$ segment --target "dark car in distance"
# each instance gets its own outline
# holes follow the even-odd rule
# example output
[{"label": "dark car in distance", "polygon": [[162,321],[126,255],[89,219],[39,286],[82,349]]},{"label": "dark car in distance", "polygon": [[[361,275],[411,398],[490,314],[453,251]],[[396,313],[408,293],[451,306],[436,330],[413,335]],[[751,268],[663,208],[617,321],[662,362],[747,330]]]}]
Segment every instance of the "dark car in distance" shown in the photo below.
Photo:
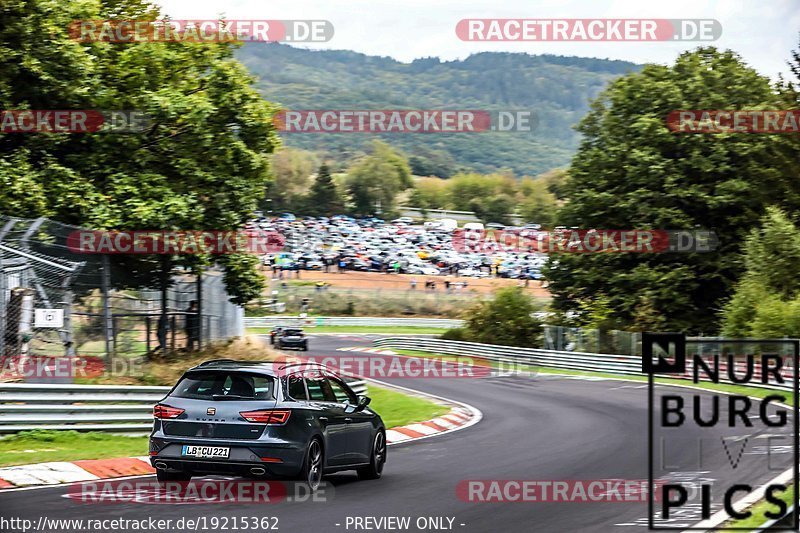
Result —
[{"label": "dark car in distance", "polygon": [[301,328],[285,328],[275,337],[275,345],[277,349],[292,348],[307,351],[308,349],[308,339]]},{"label": "dark car in distance", "polygon": [[370,398],[356,395],[343,380],[324,366],[306,363],[271,363],[213,360],[189,369],[165,398],[154,407],[154,427],[150,437],[150,462],[156,469],[158,482],[188,481],[195,475],[230,475],[254,478],[285,478],[303,480],[313,491],[318,487],[324,474],[346,470],[355,470],[361,479],[376,479],[381,477],[386,457],[386,437],[384,424],[380,416],[369,408]]}]

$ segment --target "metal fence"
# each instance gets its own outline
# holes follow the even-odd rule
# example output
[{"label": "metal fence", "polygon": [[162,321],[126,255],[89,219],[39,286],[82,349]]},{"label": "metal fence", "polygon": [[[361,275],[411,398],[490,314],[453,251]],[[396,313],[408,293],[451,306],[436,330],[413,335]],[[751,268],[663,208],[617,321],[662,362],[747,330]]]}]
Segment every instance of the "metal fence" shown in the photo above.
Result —
[{"label": "metal fence", "polygon": [[244,322],[246,327],[253,327],[292,326],[305,327],[328,326],[375,326],[398,327],[418,327],[447,329],[461,327],[465,321],[454,319],[419,318],[375,317],[333,317],[327,316],[305,317],[277,315],[261,317],[245,317]]},{"label": "metal fence", "polygon": [[[143,433],[151,431],[153,423],[152,406],[164,398],[171,387],[161,387],[49,384],[7,383],[0,385],[0,435],[30,430],[63,430],[129,432]],[[365,381],[346,378],[349,384],[358,395],[366,395],[369,390]]]},{"label": "metal fence", "polygon": [[543,333],[543,348],[549,350],[586,352],[616,354],[641,355],[641,332],[635,332],[616,330],[606,330],[559,326],[545,325]]},{"label": "metal fence", "polygon": [[[220,273],[212,269],[194,271],[178,268],[162,268],[164,256],[135,256],[76,253],[69,244],[80,228],[42,218],[34,220],[0,217],[0,355],[5,369],[7,360],[16,358],[65,356],[104,357],[108,363],[114,358],[137,358],[160,351],[194,348],[211,341],[231,338],[244,333],[243,309],[229,302]],[[197,308],[190,308],[190,302],[197,300]]]}]

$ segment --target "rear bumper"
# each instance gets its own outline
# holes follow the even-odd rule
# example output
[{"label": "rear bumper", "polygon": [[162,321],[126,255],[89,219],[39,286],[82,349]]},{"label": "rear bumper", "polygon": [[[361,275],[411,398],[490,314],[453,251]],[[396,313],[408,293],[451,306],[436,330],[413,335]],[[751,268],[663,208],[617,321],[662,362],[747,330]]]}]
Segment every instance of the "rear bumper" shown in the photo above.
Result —
[{"label": "rear bumper", "polygon": [[[150,453],[157,453],[149,457],[153,468],[165,467],[172,472],[177,470],[201,474],[222,474],[247,476],[252,475],[251,468],[263,468],[266,475],[281,477],[297,475],[301,470],[305,454],[305,445],[301,443],[260,443],[256,440],[249,444],[238,441],[186,439],[178,437],[150,437]],[[181,455],[183,446],[188,445],[230,447],[229,458],[195,458]]]},{"label": "rear bumper", "polygon": [[282,340],[278,342],[282,347],[293,348],[303,348],[307,346],[307,340],[299,341],[288,341]]}]

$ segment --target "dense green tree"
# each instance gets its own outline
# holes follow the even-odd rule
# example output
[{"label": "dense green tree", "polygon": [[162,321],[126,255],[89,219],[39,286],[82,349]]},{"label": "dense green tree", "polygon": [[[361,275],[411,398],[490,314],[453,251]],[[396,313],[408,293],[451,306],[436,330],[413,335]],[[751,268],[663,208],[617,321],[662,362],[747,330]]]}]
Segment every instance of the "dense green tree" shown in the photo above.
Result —
[{"label": "dense green tree", "polygon": [[[733,296],[724,308],[723,317],[723,331],[726,335],[737,336],[747,336],[754,333],[753,328],[759,313],[765,312],[770,316],[776,314],[776,309],[782,305],[788,310],[791,306],[789,302],[800,294],[800,281],[797,275],[797,266],[800,261],[800,231],[785,214],[777,208],[771,207],[762,219],[760,228],[752,230],[746,241],[741,262],[745,267],[745,273],[737,284]],[[765,318],[762,314],[762,330]]]},{"label": "dense green tree", "polygon": [[466,337],[470,341],[505,345],[529,347],[539,347],[542,335],[542,324],[533,314],[541,310],[531,297],[518,287],[507,287],[497,291],[492,299],[481,301],[467,311],[464,316],[465,320],[464,328]]},{"label": "dense green tree", "polygon": [[519,213],[526,222],[537,223],[547,228],[551,228],[555,220],[558,205],[556,197],[550,190],[546,181],[539,177],[534,179],[528,178],[521,180],[519,187],[521,195],[518,208]]},{"label": "dense green tree", "polygon": [[314,171],[319,165],[317,157],[313,152],[292,148],[284,148],[272,155],[272,172],[274,179],[269,185],[266,196],[268,208],[274,212],[283,211],[295,212],[304,210],[306,206],[306,197],[309,192]]},{"label": "dense green tree", "polygon": [[546,271],[555,309],[563,311],[575,309],[580,301],[605,296],[618,319],[630,323],[643,305],[656,308],[664,318],[664,328],[696,332],[717,330],[719,309],[741,272],[736,260],[743,240],[771,202],[794,210],[800,201],[800,182],[797,175],[797,151],[788,150],[786,136],[743,134],[676,134],[665,128],[665,118],[671,111],[685,109],[770,109],[781,105],[769,81],[750,68],[734,52],[705,48],[682,54],[672,66],[648,65],[640,72],[619,78],[597,99],[578,129],[585,136],[570,168],[566,194],[569,200],[559,213],[560,224],[588,229],[686,229],[703,228],[715,231],[721,244],[713,253],[633,254],[558,254]]},{"label": "dense green tree", "polygon": [[449,189],[449,181],[433,177],[415,179],[414,188],[410,195],[409,202],[411,206],[418,207],[425,210],[434,209],[443,209],[450,208]]},{"label": "dense green tree", "polygon": [[509,224],[509,219],[508,215],[514,210],[515,202],[514,198],[508,194],[501,193],[482,199],[475,198],[469,203],[470,210],[473,211],[478,218],[487,223],[491,222],[505,224]]},{"label": "dense green tree", "polygon": [[362,215],[375,213],[379,211],[383,214],[393,214],[396,206],[397,195],[413,185],[410,169],[406,158],[381,141],[374,141],[370,154],[357,160],[349,170],[347,180],[347,189],[351,196],[354,212]]},{"label": "dense green tree", "polygon": [[324,162],[319,168],[307,200],[308,211],[320,216],[331,216],[335,214],[341,214],[344,210],[344,203],[340,192],[332,178],[329,168]]},{"label": "dense green tree", "polygon": [[512,174],[508,173],[501,174],[499,173],[484,175],[476,173],[459,173],[448,181],[448,189],[450,197],[450,205],[453,209],[466,211],[473,210],[474,202],[479,202],[502,194],[511,195],[517,194],[517,183]]},{"label": "dense green tree", "polygon": [[442,150],[429,150],[423,146],[416,150],[409,158],[409,164],[413,174],[421,176],[435,176],[441,178],[449,178],[455,173],[457,165],[449,153]]},{"label": "dense green tree", "polygon": [[[232,44],[149,43],[145,44],[80,43],[67,36],[70,22],[81,19],[127,19],[154,20],[160,16],[158,7],[144,0],[87,0],[73,3],[54,0],[0,2],[0,109],[71,109],[140,110],[153,119],[148,128],[140,134],[14,134],[0,137],[0,213],[29,216],[47,215],[60,221],[97,229],[237,229],[252,215],[270,179],[268,156],[279,142],[271,121],[275,108],[261,98],[252,86],[254,79],[234,57]],[[258,276],[243,273],[252,267],[252,257],[232,255],[223,259],[227,287],[236,302],[246,301],[260,287]],[[141,256],[127,259],[131,271],[142,272],[143,282],[157,283],[161,267],[176,264],[197,265],[198,257],[179,257],[166,261]]]}]

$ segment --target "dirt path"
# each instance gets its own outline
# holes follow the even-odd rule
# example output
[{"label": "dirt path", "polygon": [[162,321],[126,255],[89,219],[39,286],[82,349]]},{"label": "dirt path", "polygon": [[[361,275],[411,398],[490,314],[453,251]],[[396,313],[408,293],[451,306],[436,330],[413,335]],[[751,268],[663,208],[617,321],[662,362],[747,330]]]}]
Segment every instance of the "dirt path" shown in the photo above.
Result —
[{"label": "dirt path", "polygon": [[[490,292],[503,287],[521,285],[518,280],[499,278],[470,278],[451,276],[433,276],[398,274],[389,274],[347,271],[341,273],[335,272],[301,271],[299,281],[313,283],[319,281],[329,283],[332,287],[365,289],[369,288],[402,290],[410,288],[412,278],[417,280],[417,290],[423,290],[426,280],[435,280],[437,291],[444,291],[444,281],[449,280],[453,282],[467,282],[466,291],[474,291],[482,293]],[[527,289],[535,298],[549,299],[550,295],[548,290],[541,287],[541,282],[531,280],[528,285]],[[283,277],[288,281],[297,281],[296,272],[286,272]],[[269,276],[269,270],[265,269],[264,273]]]}]

